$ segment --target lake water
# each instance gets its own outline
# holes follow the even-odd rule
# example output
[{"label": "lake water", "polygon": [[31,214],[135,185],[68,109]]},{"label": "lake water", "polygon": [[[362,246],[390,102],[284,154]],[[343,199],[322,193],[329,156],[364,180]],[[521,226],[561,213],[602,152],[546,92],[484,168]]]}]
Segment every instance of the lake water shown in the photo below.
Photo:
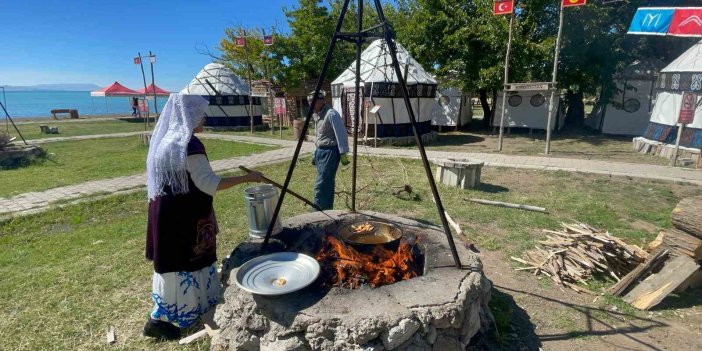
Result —
[{"label": "lake water", "polygon": [[[131,115],[131,107],[130,98],[124,97],[91,97],[89,91],[6,91],[4,97],[0,90],[0,99],[6,107],[11,117],[46,117],[51,116],[50,110],[55,109],[77,109],[80,115],[101,115],[110,114]],[[167,101],[167,97],[158,97],[157,100],[159,113]],[[155,112],[152,99],[149,105],[152,113]],[[4,118],[4,114],[0,108],[0,119]]]}]

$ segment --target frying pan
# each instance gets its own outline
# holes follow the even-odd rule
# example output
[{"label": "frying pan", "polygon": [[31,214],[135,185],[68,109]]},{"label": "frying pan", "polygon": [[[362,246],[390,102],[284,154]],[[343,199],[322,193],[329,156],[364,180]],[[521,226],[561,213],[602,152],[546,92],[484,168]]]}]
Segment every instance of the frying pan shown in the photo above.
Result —
[{"label": "frying pan", "polygon": [[[361,252],[366,252],[370,251],[375,247],[379,245],[387,249],[394,251],[398,249],[401,240],[403,236],[403,232],[400,227],[395,224],[389,222],[376,220],[362,220],[350,223],[343,226],[338,230],[338,234],[343,241],[357,250]],[[373,230],[366,232],[358,233],[352,228],[364,224],[369,224],[373,226]]]}]

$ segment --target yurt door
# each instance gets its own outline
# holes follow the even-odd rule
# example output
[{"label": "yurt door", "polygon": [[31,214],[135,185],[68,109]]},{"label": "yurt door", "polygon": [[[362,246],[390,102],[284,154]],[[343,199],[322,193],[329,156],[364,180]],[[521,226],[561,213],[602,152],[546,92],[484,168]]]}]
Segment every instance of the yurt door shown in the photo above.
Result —
[{"label": "yurt door", "polygon": [[[351,133],[353,132],[354,123],[354,118],[356,110],[355,88],[347,88],[342,95],[342,106],[345,106],[343,113],[344,123],[348,132]],[[363,88],[362,85],[360,89],[361,99],[359,102],[362,109],[363,103]],[[363,111],[361,111],[360,121],[360,125],[363,126]],[[363,130],[361,127],[359,130],[359,134],[363,134]]]}]

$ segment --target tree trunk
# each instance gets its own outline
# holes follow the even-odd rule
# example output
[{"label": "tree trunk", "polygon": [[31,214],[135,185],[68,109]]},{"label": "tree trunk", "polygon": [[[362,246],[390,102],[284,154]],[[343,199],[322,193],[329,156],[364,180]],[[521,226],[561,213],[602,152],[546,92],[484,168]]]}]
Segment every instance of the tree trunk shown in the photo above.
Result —
[{"label": "tree trunk", "polygon": [[691,235],[696,237],[702,239],[702,196],[687,198],[680,201],[676,207],[672,212],[672,225],[676,228],[686,232]]},{"label": "tree trunk", "polygon": [[479,89],[479,98],[483,112],[483,127],[488,129],[491,125],[491,114],[492,116],[490,105],[488,102],[487,97],[487,90],[485,89]]},{"label": "tree trunk", "polygon": [[568,88],[567,95],[568,107],[566,115],[565,124],[568,125],[578,127],[582,127],[584,124],[585,113],[584,108],[583,95],[582,91],[575,92],[569,89]]}]

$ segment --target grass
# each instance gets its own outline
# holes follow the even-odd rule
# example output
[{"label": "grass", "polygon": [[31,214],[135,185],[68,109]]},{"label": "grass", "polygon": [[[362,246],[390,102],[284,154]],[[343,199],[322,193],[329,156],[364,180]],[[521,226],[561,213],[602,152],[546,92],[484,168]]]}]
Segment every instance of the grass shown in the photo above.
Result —
[{"label": "grass", "polygon": [[[144,131],[144,124],[133,120],[123,119],[125,120],[111,119],[101,119],[88,121],[64,120],[46,120],[41,123],[31,122],[26,122],[17,124],[18,129],[24,138],[28,140],[86,135],[108,134],[117,133]],[[57,126],[59,130],[60,134],[41,134],[39,125]],[[14,128],[10,125],[9,134],[19,138]],[[153,121],[149,130],[153,129]]]},{"label": "grass", "polygon": [[[74,141],[55,142],[42,145],[49,154],[49,160],[39,163],[35,163],[26,167],[7,170],[0,170],[0,175],[3,181],[3,185],[0,189],[0,197],[7,197],[31,191],[39,191],[94,180],[137,174],[145,171],[145,161],[148,147],[142,144],[137,136],[130,137],[97,139]],[[226,141],[203,139],[208,151],[208,157],[212,160],[241,156],[274,149],[274,147]]]},{"label": "grass", "polygon": [[[281,139],[280,135],[280,131],[276,126],[274,134],[270,129],[255,130],[253,134],[248,130],[236,131],[219,130],[215,129],[209,129],[205,131],[208,133],[225,134],[229,135],[244,136],[249,136],[272,139]],[[292,127],[283,127],[283,133],[282,140],[296,141],[297,139],[294,138]],[[311,124],[309,133],[313,134],[311,130],[313,126]]]},{"label": "grass", "polygon": [[[58,349],[87,350],[115,348],[124,349],[200,350],[209,348],[206,341],[183,347],[174,342],[157,344],[140,336],[140,331],[151,307],[150,293],[152,266],[143,257],[146,216],[145,193],[139,192],[53,210],[0,223],[0,317],[0,334],[4,335],[3,347],[12,350]],[[702,190],[698,187],[657,182],[572,174],[557,175],[549,172],[486,168],[482,178],[486,183],[480,189],[463,191],[439,186],[447,212],[459,221],[480,249],[486,249],[488,243],[500,249],[507,256],[520,253],[541,238],[540,228],[556,228],[559,221],[581,220],[606,229],[632,243],[640,244],[655,237],[655,233],[638,229],[631,221],[652,221],[655,226],[666,227],[670,225],[666,217],[681,197],[700,194]],[[364,188],[357,198],[359,208],[376,210],[439,223],[419,161],[363,158],[358,169],[359,189]],[[215,196],[215,207],[221,231],[218,237],[218,256],[223,259],[246,235],[247,227],[242,184]],[[547,207],[552,213],[545,214],[467,203],[462,198],[475,197],[530,204]],[[302,158],[290,187],[310,199],[314,171],[307,158]],[[310,210],[294,198],[286,197],[282,213],[284,219]],[[279,164],[260,168],[268,177],[283,182],[287,165]],[[417,199],[402,200],[392,195],[393,187],[412,184]],[[350,190],[350,168],[339,170],[337,190]],[[118,343],[110,348],[105,343],[105,331],[110,324],[116,327]],[[496,300],[490,307],[509,315],[504,303]],[[337,198],[336,208],[343,209],[346,198]]]}]

